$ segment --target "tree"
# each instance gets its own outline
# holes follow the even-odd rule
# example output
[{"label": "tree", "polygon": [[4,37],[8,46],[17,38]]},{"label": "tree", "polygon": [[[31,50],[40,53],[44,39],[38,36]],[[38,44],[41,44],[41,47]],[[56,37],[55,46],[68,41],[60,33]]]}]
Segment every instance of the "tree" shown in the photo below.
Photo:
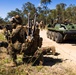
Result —
[{"label": "tree", "polygon": [[11,18],[13,16],[18,15],[22,16],[22,11],[17,8],[15,10],[8,12],[7,18]]},{"label": "tree", "polygon": [[5,20],[7,20],[12,17],[16,15],[22,16],[20,17],[22,18],[24,25],[26,22],[26,17],[25,17],[23,12],[21,11],[23,10],[19,10],[17,7],[15,10],[8,12],[7,16]]},{"label": "tree", "polygon": [[66,10],[67,16],[67,18],[68,16],[70,20],[74,23],[76,23],[76,6],[71,4],[69,7],[68,6]]},{"label": "tree", "polygon": [[41,4],[42,4],[46,5],[51,3],[51,0],[41,0]]},{"label": "tree", "polygon": [[5,25],[7,23],[4,19],[0,17],[0,25]]},{"label": "tree", "polygon": [[38,13],[39,14],[43,12],[41,11],[43,11],[41,7],[40,6],[36,8]]},{"label": "tree", "polygon": [[23,9],[23,14],[24,12],[25,16],[29,15],[27,14],[30,13],[30,18],[33,18],[34,13],[36,13],[36,9],[34,5],[35,4],[33,4],[29,2],[28,2],[24,4],[23,3],[22,11]]},{"label": "tree", "polygon": [[66,4],[62,3],[56,5],[57,17],[60,17],[62,22],[64,21],[65,17],[65,10]]},{"label": "tree", "polygon": [[51,3],[51,0],[41,0],[41,3],[43,7],[45,19],[46,19],[45,24],[47,24],[47,21],[48,9],[47,5]]}]

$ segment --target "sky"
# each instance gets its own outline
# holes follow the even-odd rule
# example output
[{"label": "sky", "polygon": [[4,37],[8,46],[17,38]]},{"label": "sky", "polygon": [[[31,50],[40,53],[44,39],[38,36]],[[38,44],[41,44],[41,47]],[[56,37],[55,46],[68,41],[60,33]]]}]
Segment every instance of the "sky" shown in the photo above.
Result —
[{"label": "sky", "polygon": [[[23,5],[24,4],[28,2],[30,2],[36,6],[37,8],[40,4],[40,0],[0,0],[0,16],[1,18],[5,18],[7,15],[7,13],[11,11],[16,9],[17,8],[21,10]],[[76,0],[52,0],[51,5],[50,3],[48,7],[51,9],[57,8],[56,7],[56,5],[60,3],[64,3],[67,4],[68,7],[71,3],[72,4],[76,5]]]}]

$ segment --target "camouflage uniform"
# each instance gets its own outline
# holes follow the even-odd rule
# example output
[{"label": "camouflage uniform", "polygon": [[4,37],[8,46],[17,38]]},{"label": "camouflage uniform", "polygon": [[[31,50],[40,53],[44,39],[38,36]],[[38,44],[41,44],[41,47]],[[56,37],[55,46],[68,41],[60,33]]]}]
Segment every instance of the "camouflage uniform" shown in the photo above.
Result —
[{"label": "camouflage uniform", "polygon": [[[21,50],[24,51],[24,54],[23,54],[23,62],[25,62],[25,61],[28,62],[27,56],[32,56],[35,55],[35,53],[36,53],[36,56],[34,56],[35,57],[37,58],[37,54],[40,54],[40,50],[39,49],[42,46],[42,40],[44,40],[39,36],[39,29],[36,29],[36,31],[33,33],[33,39],[31,40],[31,42],[26,41],[26,42],[22,45],[22,49]],[[37,53],[36,53],[37,52]]]},{"label": "camouflage uniform", "polygon": [[[9,43],[8,49],[9,53],[13,59],[14,63],[16,61],[17,57],[17,53],[19,53],[21,48],[22,43],[24,40],[23,36],[24,38],[24,36],[19,34],[20,31],[21,33],[20,29],[22,29],[17,27],[13,32],[12,30],[12,34],[10,36],[8,41]],[[23,40],[20,40],[21,39]]]},{"label": "camouflage uniform", "polygon": [[[13,24],[15,27],[16,28],[12,29],[12,33],[10,34],[8,42],[9,44],[7,49],[9,52],[9,53],[13,59],[13,60],[16,64],[17,54],[18,52],[19,54],[21,49],[22,43],[24,43],[25,42],[26,34],[24,31],[24,29],[22,25],[20,24],[22,23],[20,17],[17,16],[19,15],[15,16],[18,18],[14,18],[11,22],[13,22],[12,26]],[[15,21],[16,21],[16,22],[15,23]]]}]

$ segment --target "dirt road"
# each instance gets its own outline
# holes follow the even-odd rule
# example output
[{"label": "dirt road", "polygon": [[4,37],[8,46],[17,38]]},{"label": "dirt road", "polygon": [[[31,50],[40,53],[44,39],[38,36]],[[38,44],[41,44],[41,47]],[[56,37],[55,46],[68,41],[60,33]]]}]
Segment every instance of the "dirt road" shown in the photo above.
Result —
[{"label": "dirt road", "polygon": [[47,38],[46,34],[46,30],[42,30],[41,32],[40,30],[40,35],[43,39],[43,46],[42,44],[43,47],[48,46],[55,46],[56,50],[56,52],[60,55],[56,56],[50,56],[56,58],[64,60],[62,61],[67,61],[68,64],[69,62],[68,66],[70,63],[73,64],[75,67],[76,65],[76,45],[74,41],[74,43],[70,43],[68,42],[67,44],[67,42],[59,44],[53,41],[48,38]]}]

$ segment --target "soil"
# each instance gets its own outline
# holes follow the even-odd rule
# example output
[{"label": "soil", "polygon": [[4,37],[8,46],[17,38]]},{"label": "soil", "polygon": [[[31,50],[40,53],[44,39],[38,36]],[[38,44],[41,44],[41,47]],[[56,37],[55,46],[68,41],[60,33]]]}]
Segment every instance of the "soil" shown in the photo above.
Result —
[{"label": "soil", "polygon": [[[50,71],[51,69],[53,73],[54,72],[58,73],[54,75],[59,75],[57,74],[62,75],[65,75],[63,74],[68,75],[70,74],[66,73],[67,72],[66,69],[68,69],[68,72],[73,72],[73,70],[76,75],[76,40],[67,40],[62,43],[55,43],[57,42],[50,40],[52,39],[47,38],[46,32],[48,31],[46,30],[42,30],[41,32],[40,30],[40,35],[43,39],[43,46],[42,44],[43,47],[50,46],[55,46],[56,51],[56,55],[45,55],[44,61],[44,65],[48,67],[46,68],[50,67],[50,68]],[[72,75],[71,73],[70,75]]]},{"label": "soil", "polygon": [[67,40],[62,43],[55,43],[57,42],[50,40],[52,39],[47,38],[46,32],[48,31],[46,30],[42,30],[40,33],[40,35],[43,39],[43,46],[42,44],[43,47],[50,46],[55,46],[56,51],[56,55],[57,54],[59,55],[55,56],[54,57],[64,60],[71,61],[72,62],[76,65],[75,61],[76,63],[76,40]]}]

